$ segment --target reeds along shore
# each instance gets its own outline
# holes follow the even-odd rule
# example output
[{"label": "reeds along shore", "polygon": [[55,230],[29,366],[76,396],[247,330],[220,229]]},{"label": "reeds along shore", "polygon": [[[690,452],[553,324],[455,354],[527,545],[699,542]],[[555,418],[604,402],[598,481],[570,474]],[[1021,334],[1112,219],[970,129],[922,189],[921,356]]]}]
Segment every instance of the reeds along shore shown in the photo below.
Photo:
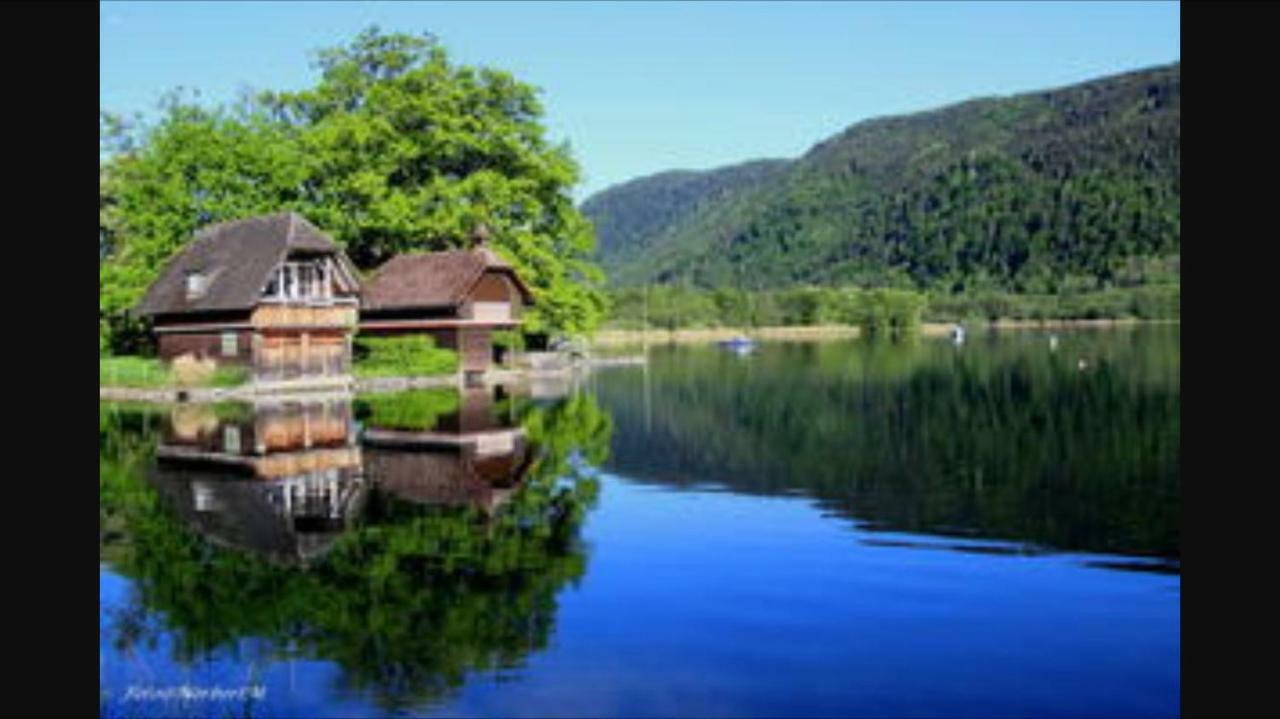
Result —
[{"label": "reeds along shore", "polygon": [[[862,335],[858,327],[847,325],[812,325],[808,326],[785,326],[752,328],[747,330],[731,328],[691,328],[672,330],[653,329],[647,330],[601,330],[591,339],[591,345],[597,347],[629,345],[647,342],[654,344],[716,342],[745,334],[756,339],[799,341],[815,341],[853,338]],[[1144,324],[1172,324],[1179,320],[1099,319],[1078,319],[1074,320],[999,320],[983,326],[993,329],[1055,329],[1123,327]],[[919,336],[932,337],[950,336],[954,323],[926,323],[919,324]]]}]

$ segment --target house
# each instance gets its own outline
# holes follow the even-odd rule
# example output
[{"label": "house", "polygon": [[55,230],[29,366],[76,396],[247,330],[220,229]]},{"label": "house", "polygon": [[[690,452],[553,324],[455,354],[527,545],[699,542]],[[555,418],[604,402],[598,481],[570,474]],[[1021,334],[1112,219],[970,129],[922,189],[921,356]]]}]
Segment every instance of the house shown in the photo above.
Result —
[{"label": "house", "polygon": [[160,358],[170,360],[185,356],[250,367],[256,380],[283,380],[309,376],[344,375],[350,372],[351,338],[358,318],[359,286],[356,271],[339,246],[299,214],[287,212],[215,224],[198,230],[192,242],[167,265],[134,310],[137,314],[151,319]]},{"label": "house", "polygon": [[433,338],[437,345],[458,352],[461,371],[469,375],[485,372],[492,363],[492,331],[518,327],[523,307],[534,304],[533,295],[513,267],[486,246],[487,232],[481,227],[471,249],[397,255],[384,264],[363,285],[361,292],[360,334],[375,336],[424,334]]}]

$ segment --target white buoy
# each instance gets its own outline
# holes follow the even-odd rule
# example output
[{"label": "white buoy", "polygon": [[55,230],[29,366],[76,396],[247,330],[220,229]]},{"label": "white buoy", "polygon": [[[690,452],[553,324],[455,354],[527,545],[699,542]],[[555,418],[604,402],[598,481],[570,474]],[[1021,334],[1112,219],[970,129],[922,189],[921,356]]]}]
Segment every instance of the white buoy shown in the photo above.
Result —
[{"label": "white buoy", "polygon": [[1051,334],[1049,340],[1049,346],[1051,351],[1056,351],[1058,344],[1058,338],[1056,334]]},{"label": "white buoy", "polygon": [[1078,370],[1083,371],[1087,368],[1087,361],[1083,358],[1078,359]]}]

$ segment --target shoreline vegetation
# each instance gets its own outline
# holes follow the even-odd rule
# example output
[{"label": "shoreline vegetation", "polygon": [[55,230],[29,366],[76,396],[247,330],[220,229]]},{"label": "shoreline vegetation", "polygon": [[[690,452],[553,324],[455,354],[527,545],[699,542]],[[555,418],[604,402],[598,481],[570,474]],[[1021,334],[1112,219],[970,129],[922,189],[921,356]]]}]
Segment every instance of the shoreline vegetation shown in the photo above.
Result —
[{"label": "shoreline vegetation", "polygon": [[[629,346],[647,342],[651,344],[691,344],[723,341],[744,335],[758,340],[771,341],[824,341],[856,338],[865,335],[857,326],[834,324],[803,326],[778,326],[747,328],[688,328],[671,330],[658,328],[641,329],[609,329],[598,331],[588,346],[595,348]],[[1157,324],[1179,324],[1177,319],[1097,318],[1092,319],[1037,320],[1005,319],[980,324],[977,328],[997,331],[1056,329],[1105,329]],[[956,323],[944,322],[923,322],[918,325],[918,336],[927,338],[948,337]]]},{"label": "shoreline vegetation", "polygon": [[[327,390],[362,393],[382,393],[463,386],[462,376],[455,370],[431,373],[420,371],[409,364],[400,364],[396,374],[385,365],[373,372],[356,369],[349,377],[312,379],[255,386],[244,373],[223,372],[201,382],[175,382],[175,373],[152,357],[100,357],[100,400],[159,402],[211,402],[258,397],[295,390],[318,392]],[[857,326],[837,324],[799,326],[774,326],[739,329],[730,327],[667,329],[606,329],[598,331],[586,344],[589,349],[611,351],[586,360],[586,367],[643,363],[643,357],[619,356],[613,350],[647,344],[701,344],[727,340],[744,334],[758,340],[782,342],[820,342],[864,337],[865,333]],[[1179,324],[1180,319],[1140,319],[1133,317],[1053,320],[1000,319],[975,328],[990,331],[1109,329],[1129,328],[1140,325]],[[559,376],[576,371],[583,365],[573,363],[504,367],[489,371],[487,381],[500,384],[515,383],[549,375]],[[916,336],[924,338],[948,338],[955,323],[923,322],[916,326]],[[442,357],[448,350],[427,346],[424,356],[430,357],[433,368],[456,367],[456,360]],[[234,376],[238,382],[227,381]]]}]

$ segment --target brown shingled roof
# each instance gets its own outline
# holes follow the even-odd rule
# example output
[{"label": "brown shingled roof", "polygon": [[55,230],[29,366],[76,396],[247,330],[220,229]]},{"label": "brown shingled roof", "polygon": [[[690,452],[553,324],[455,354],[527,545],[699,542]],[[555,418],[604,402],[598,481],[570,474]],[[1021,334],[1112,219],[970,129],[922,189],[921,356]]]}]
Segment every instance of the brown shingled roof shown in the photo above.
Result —
[{"label": "brown shingled roof", "polygon": [[[214,224],[197,230],[194,240],[169,262],[135,309],[138,314],[147,315],[217,310],[247,309],[257,303],[273,269],[292,251],[301,250],[336,254],[339,261],[354,278],[351,267],[338,245],[304,218],[292,211]],[[186,291],[186,275],[194,272],[204,273],[208,279],[207,291],[199,297],[188,299]]]},{"label": "brown shingled roof", "polygon": [[460,304],[486,271],[493,270],[506,273],[518,288],[526,304],[534,304],[532,294],[511,265],[486,248],[397,255],[380,267],[374,276],[362,284],[361,305],[364,310],[453,307]]}]

